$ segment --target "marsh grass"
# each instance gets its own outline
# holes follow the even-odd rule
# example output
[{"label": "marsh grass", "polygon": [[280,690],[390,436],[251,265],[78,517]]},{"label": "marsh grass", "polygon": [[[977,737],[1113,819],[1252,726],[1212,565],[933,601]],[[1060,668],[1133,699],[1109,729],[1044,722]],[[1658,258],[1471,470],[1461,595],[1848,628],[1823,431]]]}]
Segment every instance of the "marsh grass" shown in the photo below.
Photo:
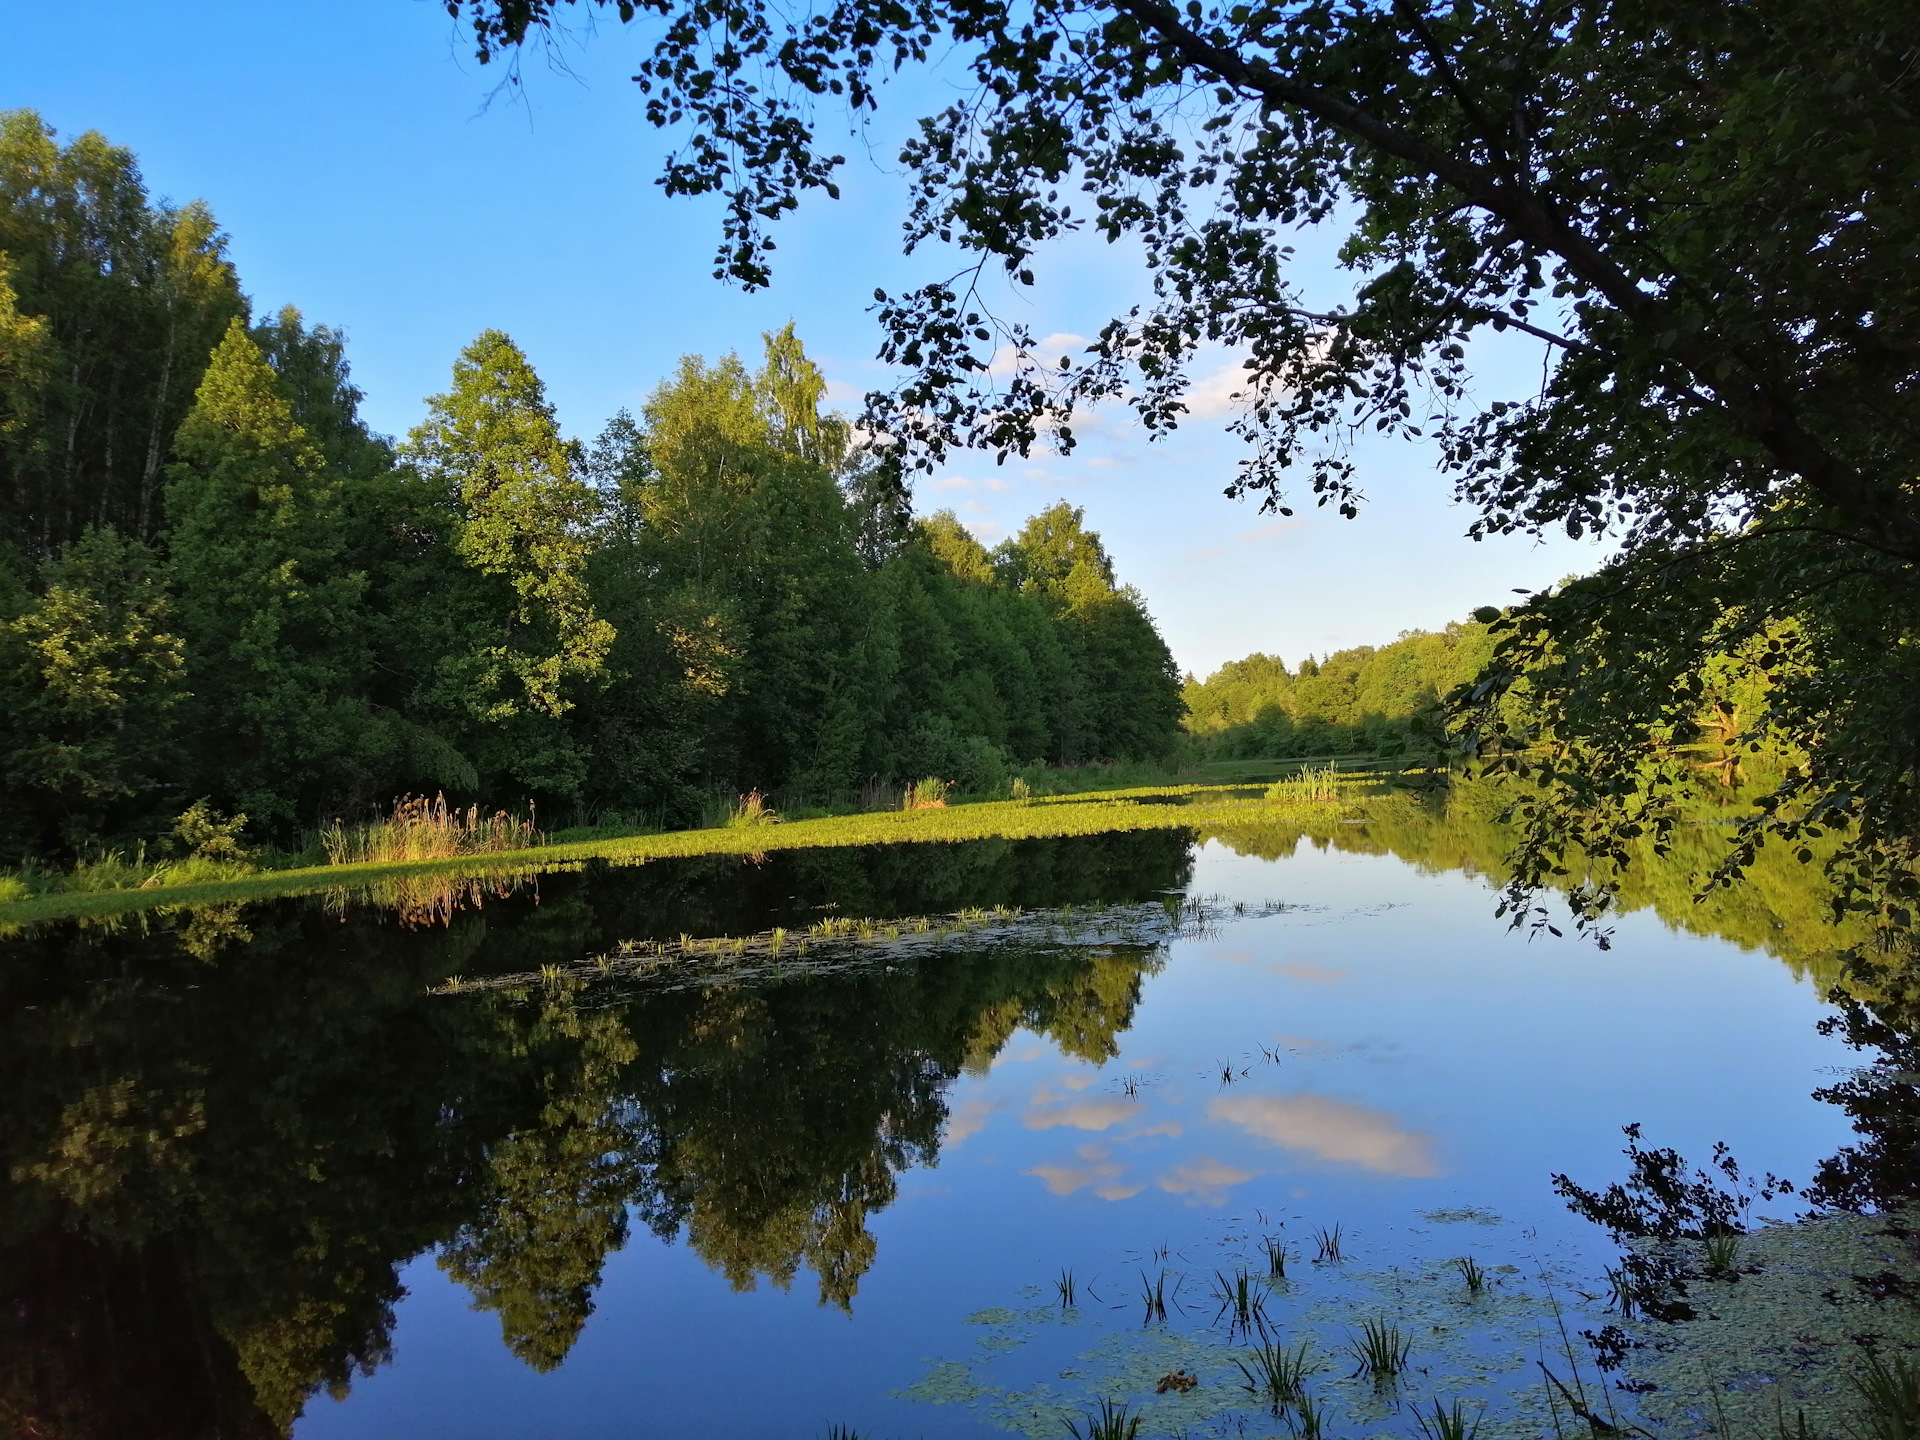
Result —
[{"label": "marsh grass", "polygon": [[1338,767],[1332,761],[1321,767],[1303,766],[1291,776],[1276,781],[1266,790],[1266,800],[1274,802],[1316,804],[1331,804],[1341,799]]},{"label": "marsh grass", "polygon": [[435,860],[490,853],[526,850],[542,844],[546,838],[535,826],[531,804],[525,819],[500,810],[484,816],[477,805],[461,809],[448,805],[443,793],[430,800],[423,796],[402,797],[384,820],[351,826],[336,818],[318,837],[330,866]]},{"label": "marsh grass", "polygon": [[[1143,1300],[1146,1314],[1143,1323],[1150,1323],[1156,1320],[1163,1322],[1167,1320],[1167,1303],[1166,1276],[1164,1271],[1158,1272],[1150,1283],[1142,1270],[1141,1275]],[[1176,1294],[1178,1284],[1176,1279]]]},{"label": "marsh grass", "polygon": [[1062,1269],[1055,1282],[1060,1307],[1064,1309],[1077,1307],[1077,1287],[1072,1269],[1068,1267]]},{"label": "marsh grass", "polygon": [[1262,1326],[1259,1340],[1245,1360],[1236,1358],[1234,1362],[1243,1375],[1246,1389],[1277,1415],[1298,1406],[1306,1397],[1305,1378],[1319,1367],[1311,1359],[1311,1342],[1305,1340],[1289,1351]]},{"label": "marsh grass", "polygon": [[906,786],[902,796],[901,809],[907,811],[946,808],[951,787],[948,782],[937,777],[929,777]]},{"label": "marsh grass", "polygon": [[1326,1416],[1322,1406],[1309,1395],[1303,1393],[1294,1404],[1288,1418],[1290,1427],[1299,1440],[1321,1440],[1325,1432]]},{"label": "marsh grass", "polygon": [[1863,1413],[1856,1434],[1863,1440],[1920,1440],[1920,1367],[1907,1355],[1896,1355],[1889,1358],[1869,1353],[1864,1373],[1849,1378],[1861,1401]]},{"label": "marsh grass", "polygon": [[1471,1296],[1479,1296],[1485,1292],[1487,1285],[1486,1273],[1472,1256],[1461,1256],[1453,1263],[1461,1276],[1467,1292]]},{"label": "marsh grass", "polygon": [[1262,1249],[1268,1260],[1270,1277],[1276,1280],[1284,1281],[1286,1277],[1286,1266],[1288,1259],[1288,1250],[1285,1242],[1276,1237],[1268,1236],[1262,1239]]},{"label": "marsh grass", "polygon": [[1313,1237],[1316,1248],[1315,1263],[1340,1263],[1342,1259],[1342,1238],[1343,1228],[1341,1223],[1337,1222],[1331,1228],[1323,1227],[1316,1229]]},{"label": "marsh grass", "polygon": [[1070,1419],[1065,1422],[1070,1435],[1076,1440],[1137,1440],[1144,1417],[1128,1415],[1128,1405],[1103,1398],[1098,1403],[1099,1409],[1082,1417],[1086,1428],[1082,1429],[1080,1423]]},{"label": "marsh grass", "polygon": [[1722,1279],[1737,1278],[1739,1257],[1741,1252],[1743,1237],[1737,1232],[1722,1231],[1708,1234],[1702,1242],[1707,1278]]},{"label": "marsh grass", "polygon": [[783,818],[761,792],[755,789],[740,797],[725,823],[730,828],[741,829],[780,824]]},{"label": "marsh grass", "polygon": [[1231,1329],[1248,1333],[1257,1325],[1265,1327],[1265,1292],[1258,1279],[1248,1270],[1240,1268],[1230,1277],[1220,1271],[1215,1272],[1214,1298],[1220,1303],[1216,1319],[1223,1315],[1229,1317]]},{"label": "marsh grass", "polygon": [[1474,1440],[1485,1417],[1484,1403],[1469,1425],[1468,1418],[1461,1402],[1455,1399],[1449,1408],[1435,1398],[1430,1412],[1415,1411],[1415,1418],[1424,1440]]},{"label": "marsh grass", "polygon": [[1364,1319],[1360,1334],[1349,1334],[1348,1352],[1358,1363],[1354,1376],[1367,1375],[1377,1384],[1391,1383],[1405,1370],[1413,1345],[1398,1324],[1378,1317]]}]

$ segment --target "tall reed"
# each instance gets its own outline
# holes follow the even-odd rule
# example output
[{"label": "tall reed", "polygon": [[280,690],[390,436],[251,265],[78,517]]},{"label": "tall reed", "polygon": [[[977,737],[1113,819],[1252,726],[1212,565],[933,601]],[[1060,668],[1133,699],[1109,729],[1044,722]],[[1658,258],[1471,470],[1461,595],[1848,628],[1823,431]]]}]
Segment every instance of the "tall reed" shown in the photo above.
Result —
[{"label": "tall reed", "polygon": [[321,832],[320,841],[330,864],[424,860],[533,848],[544,843],[546,837],[534,824],[532,803],[525,819],[502,810],[484,816],[477,804],[462,810],[448,804],[443,793],[430,800],[423,796],[402,797],[387,818],[367,824],[349,826],[337,819]]}]

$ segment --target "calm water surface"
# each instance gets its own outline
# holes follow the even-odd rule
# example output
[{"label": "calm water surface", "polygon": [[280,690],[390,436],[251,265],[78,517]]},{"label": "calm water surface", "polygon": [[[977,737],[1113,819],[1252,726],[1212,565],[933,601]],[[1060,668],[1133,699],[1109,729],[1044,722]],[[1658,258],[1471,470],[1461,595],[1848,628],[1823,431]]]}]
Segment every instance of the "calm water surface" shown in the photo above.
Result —
[{"label": "calm water surface", "polygon": [[[1615,1178],[1623,1123],[1694,1156],[1725,1139],[1748,1167],[1801,1176],[1849,1138],[1844,1116],[1809,1097],[1849,1055],[1818,1031],[1820,989],[1768,954],[1627,916],[1611,948],[1505,930],[1483,878],[1303,841],[1293,850],[1149,835],[688,864],[542,878],[538,888],[411,929],[377,907],[290,903],[100,934],[63,930],[6,947],[12,1128],[4,1277],[15,1298],[13,1386],[49,1414],[148,1414],[146,1433],[386,1437],[824,1436],[834,1424],[868,1436],[1059,1435],[1102,1394],[1148,1407],[1148,1434],[1279,1433],[1241,1387],[1242,1337],[1208,1292],[1241,1269],[1268,1276],[1267,1240],[1288,1250],[1288,1281],[1257,1286],[1272,1327],[1314,1345],[1335,1434],[1418,1433],[1408,1407],[1374,1394],[1336,1353],[1362,1317],[1393,1317],[1416,1347],[1398,1399],[1466,1395],[1521,1433],[1538,1433],[1535,1354],[1555,1355],[1558,1303],[1572,1330],[1592,1324],[1609,1245],[1554,1197],[1549,1177]],[[631,939],[805,926],[823,915],[902,916],[987,904],[1156,907],[1179,895],[1214,898],[1213,921],[1157,943],[1136,926],[1069,942],[962,942],[939,954],[872,956],[843,971],[665,986],[622,978],[487,988],[488,977],[572,963]],[[1470,1303],[1448,1261],[1469,1253],[1496,1277],[1493,1295]],[[1315,1265],[1315,1231],[1339,1225],[1343,1261]],[[1162,1277],[1168,1315],[1143,1324],[1142,1286]],[[1178,1370],[1202,1383],[1156,1396],[1154,1380]]]}]

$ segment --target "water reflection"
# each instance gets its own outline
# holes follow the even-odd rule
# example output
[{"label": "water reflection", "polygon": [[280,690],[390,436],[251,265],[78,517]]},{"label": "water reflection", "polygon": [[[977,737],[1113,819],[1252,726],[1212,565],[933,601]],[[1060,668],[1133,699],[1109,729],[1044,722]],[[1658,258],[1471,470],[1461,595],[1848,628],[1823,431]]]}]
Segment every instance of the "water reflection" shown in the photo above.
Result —
[{"label": "water reflection", "polygon": [[941,847],[902,867],[899,853],[794,856],[792,865],[655,867],[644,875],[559,877],[539,897],[463,913],[424,931],[383,923],[380,912],[288,903],[221,917],[218,945],[191,915],[103,937],[70,927],[7,945],[3,964],[6,1199],[0,1210],[0,1407],[19,1430],[46,1435],[265,1435],[284,1431],[316,1389],[337,1392],[390,1358],[399,1264],[426,1249],[498,1319],[507,1347],[536,1370],[559,1365],[582,1331],[606,1260],[636,1223],[687,1241],[738,1288],[814,1274],[822,1303],[848,1307],[876,1254],[865,1220],[894,1199],[898,1171],[933,1162],[947,1118],[946,1087],[1024,1028],[1094,1061],[1110,1055],[1158,953],[1149,946],[962,953],[873,973],[605,1000],[571,980],[519,1004],[511,994],[428,996],[447,976],[531,969],[605,948],[609,937],[805,917],[823,903],[878,915],[1013,897],[1032,903],[1135,901],[1186,884],[1191,846],[1181,835],[1149,833],[1048,845]]},{"label": "water reflection", "polygon": [[[640,1232],[681,1239],[731,1286],[810,1289],[830,1312],[852,1310],[876,1264],[875,1217],[899,1200],[902,1179],[1005,1124],[1047,1148],[1016,1172],[1034,1194],[1128,1205],[1159,1194],[1196,1207],[1225,1204],[1260,1175],[1319,1171],[1427,1181],[1446,1172],[1435,1136],[1394,1109],[1289,1083],[1183,1102],[1144,1057],[1124,1078],[1091,1070],[1116,1056],[1164,952],[1151,942],[958,948],[830,973],[648,989],[593,981],[578,963],[636,939],[803,929],[825,916],[904,917],[989,905],[1138,904],[1190,886],[1194,840],[1174,831],[1068,840],[777,854],[760,865],[728,860],[549,875],[517,895],[439,890],[162,915],[107,931],[57,927],[0,949],[5,1185],[0,1206],[0,1414],[14,1431],[50,1436],[283,1434],[317,1391],[343,1392],[391,1359],[402,1264],[426,1252],[497,1323],[507,1349],[537,1372],[561,1366],[587,1329],[609,1261]],[[1860,982],[1842,1018],[1847,1038],[1889,1058],[1830,1093],[1865,1129],[1859,1145],[1830,1161],[1821,1181],[1834,1196],[1878,1204],[1920,1175],[1912,997],[1892,962]],[[1763,870],[1753,895],[1692,905],[1677,857],[1636,873],[1626,898],[1690,927],[1712,929],[1828,980],[1858,937],[1817,923],[1823,899],[1805,869]],[[1373,824],[1312,836],[1279,828],[1217,836],[1241,856],[1284,856],[1306,845],[1500,877],[1506,843],[1491,802],[1465,789],[1447,807],[1389,806]],[[1353,971],[1296,944],[1276,960],[1220,944],[1216,959],[1317,995],[1346,995]],[[1020,1031],[1044,1037],[1062,1060],[1020,1091],[950,1100],[959,1077],[983,1075]],[[1229,1057],[1243,1072],[1302,1061],[1316,1043],[1275,1033],[1272,1055]],[[549,974],[551,983],[444,993],[448,980]]]}]

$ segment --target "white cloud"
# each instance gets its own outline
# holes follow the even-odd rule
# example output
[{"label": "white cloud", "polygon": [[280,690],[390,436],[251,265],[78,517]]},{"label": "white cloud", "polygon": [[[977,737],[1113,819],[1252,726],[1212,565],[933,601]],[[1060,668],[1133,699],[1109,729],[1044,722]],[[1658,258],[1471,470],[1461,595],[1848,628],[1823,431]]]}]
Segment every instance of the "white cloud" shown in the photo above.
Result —
[{"label": "white cloud", "polygon": [[1162,1175],[1156,1183],[1160,1189],[1172,1194],[1187,1196],[1193,1204],[1217,1203],[1225,1198],[1229,1188],[1254,1178],[1255,1173],[1202,1154]]},{"label": "white cloud", "polygon": [[1395,1117],[1358,1104],[1315,1095],[1219,1097],[1210,1102],[1208,1116],[1239,1125],[1249,1133],[1290,1150],[1302,1151],[1320,1160],[1357,1166],[1376,1173],[1404,1177],[1424,1177],[1439,1174],[1431,1137],[1402,1127]]}]

